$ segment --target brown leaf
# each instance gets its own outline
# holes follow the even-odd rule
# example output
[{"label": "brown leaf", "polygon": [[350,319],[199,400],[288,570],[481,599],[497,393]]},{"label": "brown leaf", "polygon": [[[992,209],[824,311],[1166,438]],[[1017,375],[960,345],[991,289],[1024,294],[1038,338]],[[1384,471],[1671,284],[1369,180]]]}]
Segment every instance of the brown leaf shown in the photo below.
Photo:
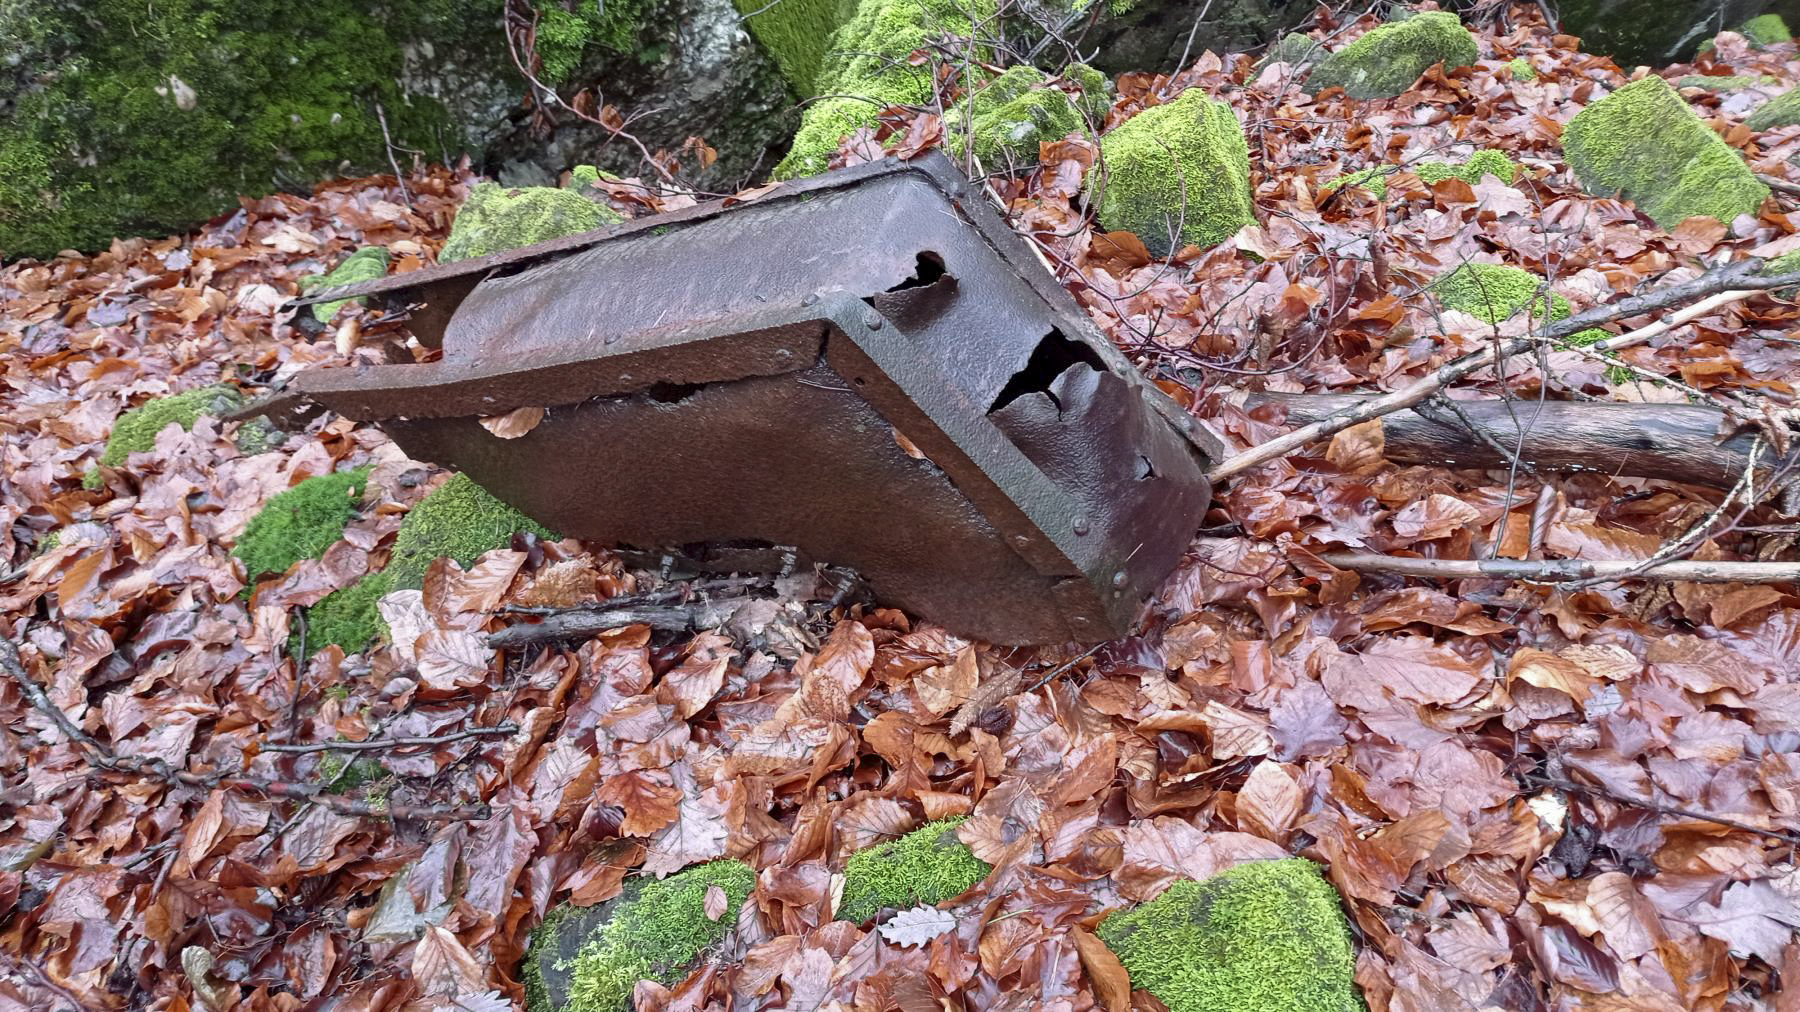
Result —
[{"label": "brown leaf", "polygon": [[1070,933],[1074,940],[1084,969],[1093,985],[1102,1007],[1107,1012],[1129,1012],[1131,1005],[1131,989],[1127,972],[1118,958],[1097,936],[1079,927],[1071,927]]},{"label": "brown leaf", "polygon": [[451,932],[436,924],[427,927],[414,949],[411,968],[412,976],[423,995],[446,999],[478,996],[488,991],[486,970]]},{"label": "brown leaf", "polygon": [[1573,660],[1541,650],[1526,648],[1516,652],[1509,663],[1508,682],[1518,681],[1563,693],[1578,703],[1585,703],[1591,694],[1594,684],[1594,678],[1585,667]]},{"label": "brown leaf", "polygon": [[1387,466],[1385,455],[1385,432],[1382,419],[1376,418],[1341,430],[1333,436],[1326,452],[1326,458],[1345,475],[1370,475]]},{"label": "brown leaf", "polygon": [[1393,525],[1396,535],[1409,540],[1430,540],[1445,537],[1479,519],[1481,512],[1473,506],[1449,495],[1435,494],[1422,501],[1413,503],[1394,516]]},{"label": "brown leaf", "polygon": [[703,897],[703,910],[708,920],[717,921],[728,911],[729,899],[723,889],[716,885],[709,885]]},{"label": "brown leaf", "polygon": [[1639,891],[1630,877],[1622,872],[1611,871],[1602,873],[1589,882],[1586,899],[1599,930],[1613,953],[1624,959],[1631,960],[1655,950],[1664,935],[1655,908]]},{"label": "brown leaf", "polygon": [[692,717],[710,704],[722,688],[730,663],[738,655],[729,638],[720,634],[708,632],[696,635],[690,643],[687,656],[664,676],[656,694],[658,701],[674,705],[678,716],[684,720]]},{"label": "brown leaf", "polygon": [[486,681],[489,663],[494,653],[480,634],[461,630],[432,629],[421,636],[418,642],[418,672],[425,685],[440,692],[450,692],[482,684]]},{"label": "brown leaf", "polygon": [[1304,800],[1302,789],[1285,767],[1273,761],[1263,761],[1254,766],[1237,796],[1237,813],[1243,828],[1278,843],[1283,842],[1301,813]]},{"label": "brown leaf", "polygon": [[972,697],[979,680],[979,674],[974,646],[964,646],[950,664],[933,666],[915,676],[913,685],[922,706],[933,716],[940,716],[960,706]]},{"label": "brown leaf", "polygon": [[1322,682],[1335,701],[1360,710],[1377,710],[1386,708],[1382,698],[1387,692],[1411,702],[1453,705],[1472,694],[1485,680],[1485,670],[1430,638],[1408,636],[1377,639],[1359,653],[1340,653],[1329,660]]},{"label": "brown leaf", "polygon": [[547,409],[543,407],[524,406],[498,416],[480,417],[479,422],[482,427],[498,438],[508,440],[520,438],[534,429],[546,417]]},{"label": "brown leaf", "polygon": [[676,820],[683,795],[662,770],[640,770],[615,774],[604,778],[594,796],[597,801],[618,806],[625,812],[625,819],[620,825],[620,832],[626,835],[649,836]]}]

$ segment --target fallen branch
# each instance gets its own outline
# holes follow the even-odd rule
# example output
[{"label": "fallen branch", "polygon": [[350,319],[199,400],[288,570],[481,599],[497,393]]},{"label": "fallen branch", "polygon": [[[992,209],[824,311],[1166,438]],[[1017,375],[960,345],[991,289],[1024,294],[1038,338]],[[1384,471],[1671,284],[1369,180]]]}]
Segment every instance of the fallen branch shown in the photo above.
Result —
[{"label": "fallen branch", "polygon": [[1791,195],[1800,196],[1800,184],[1764,173],[1755,173],[1756,178],[1772,189]]},{"label": "fallen branch", "polygon": [[431,746],[446,744],[477,737],[511,735],[520,730],[516,724],[503,723],[490,727],[479,727],[433,736],[378,738],[361,741],[334,741],[328,742],[262,745],[260,750],[267,752],[304,753],[326,751],[365,751],[385,749]]},{"label": "fallen branch", "polygon": [[746,599],[736,597],[661,604],[639,604],[611,607],[601,606],[566,610],[547,615],[540,622],[520,622],[488,636],[487,646],[500,649],[587,638],[609,630],[642,624],[659,631],[680,633],[719,627],[729,620]]},{"label": "fallen branch", "polygon": [[1494,559],[1490,560],[1437,559],[1393,556],[1362,552],[1321,553],[1320,559],[1336,568],[1432,579],[1468,579],[1491,578],[1546,583],[1570,581],[1606,582],[1611,579],[1630,579],[1660,582],[1733,583],[1758,584],[1800,582],[1800,562],[1751,562],[1674,560],[1647,566],[1641,561],[1531,560]]},{"label": "fallen branch", "polygon": [[[1728,489],[1747,469],[1756,435],[1748,430],[1720,440],[1727,418],[1723,411],[1703,406],[1483,399],[1454,402],[1460,412],[1440,411],[1428,403],[1381,417],[1385,457],[1398,463],[1470,468],[1508,467],[1513,451],[1524,464],[1550,471],[1594,471]],[[1310,425],[1376,399],[1374,395],[1252,393],[1244,399],[1246,409],[1269,403],[1285,406],[1288,422]],[[1800,512],[1800,476],[1795,475],[1800,449],[1781,460],[1764,443],[1757,460],[1756,483],[1760,491],[1776,485],[1776,502],[1787,516]]]},{"label": "fallen branch", "polygon": [[1522,775],[1525,780],[1534,784],[1566,792],[1580,793],[1605,798],[1620,804],[1656,813],[1695,819],[1777,840],[1789,844],[1800,844],[1800,834],[1760,827],[1739,821],[1694,810],[1639,799],[1603,788],[1589,786],[1558,778],[1527,773]]},{"label": "fallen branch", "polygon": [[487,805],[441,807],[355,800],[327,794],[317,787],[265,779],[217,774],[205,775],[175,769],[163,760],[119,755],[80,729],[50,700],[42,686],[26,671],[16,645],[9,639],[0,636],[0,667],[19,687],[24,697],[81,751],[90,766],[105,771],[160,780],[168,784],[208,790],[220,789],[315,803],[341,815],[424,821],[462,821],[487,819],[492,813]]},{"label": "fallen branch", "polygon": [[[1452,361],[1399,390],[1362,401],[1224,461],[1208,474],[1216,482],[1279,458],[1348,427],[1418,405],[1453,382],[1545,341],[1555,341],[1604,323],[1705,300],[1670,318],[1692,319],[1685,315],[1706,306],[1710,310],[1760,291],[1800,285],[1800,272],[1766,276],[1757,274],[1765,261],[1753,257],[1707,273],[1693,280],[1633,296],[1556,321],[1527,336],[1495,342]],[[1678,324],[1668,321],[1659,322],[1593,346],[1612,351],[1648,339]]]}]

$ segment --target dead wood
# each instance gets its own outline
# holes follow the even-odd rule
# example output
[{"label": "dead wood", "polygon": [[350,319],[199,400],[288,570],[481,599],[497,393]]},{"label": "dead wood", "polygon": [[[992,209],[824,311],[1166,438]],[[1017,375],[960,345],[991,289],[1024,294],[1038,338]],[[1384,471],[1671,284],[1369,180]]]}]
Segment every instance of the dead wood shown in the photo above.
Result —
[{"label": "dead wood", "polygon": [[1800,562],[1773,562],[1673,560],[1657,562],[1623,561],[1487,559],[1469,560],[1390,556],[1377,553],[1341,552],[1320,554],[1321,559],[1334,567],[1364,572],[1376,572],[1431,579],[1504,579],[1546,583],[1577,581],[1587,584],[1625,579],[1658,582],[1735,583],[1758,584],[1800,582]]}]

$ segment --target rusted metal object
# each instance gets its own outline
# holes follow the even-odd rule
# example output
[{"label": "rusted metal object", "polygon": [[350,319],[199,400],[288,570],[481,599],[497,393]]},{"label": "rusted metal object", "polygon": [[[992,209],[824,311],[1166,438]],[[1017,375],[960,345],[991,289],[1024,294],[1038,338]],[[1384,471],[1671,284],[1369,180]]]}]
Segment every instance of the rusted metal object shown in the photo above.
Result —
[{"label": "rusted metal object", "polygon": [[[441,362],[315,370],[299,378],[304,394],[350,418],[379,422],[412,457],[449,463],[547,526],[566,534],[676,557],[703,571],[770,569],[821,561],[856,568],[880,598],[969,636],[1002,643],[1104,640],[1129,630],[1140,604],[1176,564],[1211,496],[1203,474],[1220,449],[1209,435],[1134,370],[946,159],[864,165],[781,187],[748,203],[702,205],[520,250],[313,294],[306,302],[366,294],[411,308],[415,335],[442,348]],[[484,430],[478,419],[530,405],[549,411],[525,437],[503,441]]]}]

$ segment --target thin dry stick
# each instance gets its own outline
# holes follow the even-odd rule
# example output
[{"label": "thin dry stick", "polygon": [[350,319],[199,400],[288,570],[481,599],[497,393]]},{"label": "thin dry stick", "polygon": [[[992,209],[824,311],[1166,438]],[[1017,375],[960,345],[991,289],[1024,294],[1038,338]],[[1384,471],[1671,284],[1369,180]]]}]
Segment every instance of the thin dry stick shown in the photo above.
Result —
[{"label": "thin dry stick", "polygon": [[395,149],[389,130],[382,104],[377,100],[375,107],[378,115],[378,119],[383,135],[387,155],[404,199],[408,208],[412,205],[413,199],[405,177],[401,170],[397,159],[394,153]]},{"label": "thin dry stick", "polygon": [[1500,559],[1478,560],[1413,558],[1361,552],[1321,553],[1322,560],[1337,568],[1431,579],[1467,579],[1490,578],[1538,582],[1633,580],[1672,582],[1769,584],[1800,581],[1800,562],[1755,562],[1672,560],[1647,567],[1639,561],[1529,560]]},{"label": "thin dry stick", "polygon": [[1755,173],[1757,179],[1775,190],[1792,195],[1800,195],[1800,185],[1790,181],[1764,173]]},{"label": "thin dry stick", "polygon": [[479,727],[433,736],[378,738],[361,741],[342,741],[265,745],[260,748],[265,752],[301,753],[327,751],[366,751],[395,748],[421,747],[452,743],[478,737],[512,735],[520,729],[510,722],[489,727]]},{"label": "thin dry stick", "polygon": [[0,636],[0,667],[19,687],[26,699],[81,751],[90,766],[111,772],[153,778],[169,784],[208,790],[220,789],[317,803],[338,814],[422,821],[451,821],[484,820],[492,815],[488,805],[443,807],[360,801],[326,794],[319,788],[300,784],[219,774],[205,775],[175,769],[162,760],[118,755],[73,724],[25,669],[15,643]]},{"label": "thin dry stick", "polygon": [[1800,844],[1800,834],[1765,828],[1695,810],[1661,804],[1617,793],[1604,788],[1592,787],[1563,779],[1527,773],[1522,777],[1529,782],[1567,792],[1581,793],[1606,798],[1620,804],[1657,813],[1695,819],[1762,836],[1790,844]]},{"label": "thin dry stick", "polygon": [[[1607,322],[1688,303],[1709,296],[1732,296],[1716,302],[1710,298],[1693,306],[1693,310],[1712,302],[1711,309],[1758,291],[1800,285],[1800,272],[1758,277],[1763,260],[1751,258],[1711,272],[1696,279],[1598,307],[1553,323],[1536,334],[1495,343],[1452,361],[1397,391],[1356,404],[1224,461],[1207,475],[1216,482],[1279,458],[1351,426],[1420,404],[1450,383],[1532,347],[1537,341],[1554,341]],[[1655,324],[1596,344],[1614,349],[1643,341],[1668,328]],[[1642,332],[1661,327],[1641,338]]]}]

